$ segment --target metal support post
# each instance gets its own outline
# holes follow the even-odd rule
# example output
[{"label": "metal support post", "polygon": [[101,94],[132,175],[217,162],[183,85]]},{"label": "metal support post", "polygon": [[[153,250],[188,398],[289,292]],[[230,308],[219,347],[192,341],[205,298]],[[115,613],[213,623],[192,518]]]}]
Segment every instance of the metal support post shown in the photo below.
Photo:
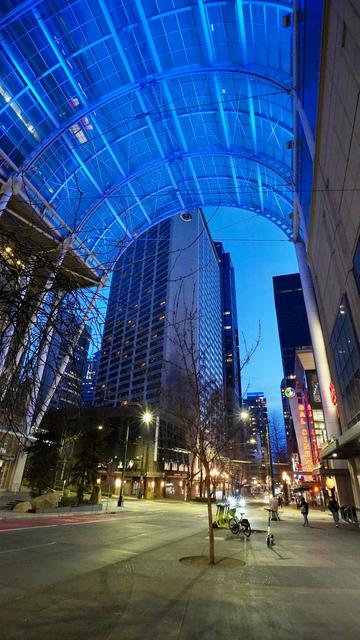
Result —
[{"label": "metal support post", "polygon": [[45,413],[56,390],[68,363],[74,352],[77,343],[84,329],[90,313],[94,307],[98,297],[106,282],[107,274],[105,275],[99,283],[95,292],[86,310],[81,323],[69,347],[68,351],[65,355],[44,401],[33,423],[32,428],[35,432],[39,426]]},{"label": "metal support post", "polygon": [[296,242],[295,246],[298,262],[301,281],[311,337],[314,356],[318,378],[326,428],[328,438],[333,437],[338,437],[340,432],[336,409],[332,402],[330,392],[330,387],[331,377],[321,325],[313,286],[311,273],[307,261],[307,256],[305,246],[303,242]]},{"label": "metal support post", "polygon": [[50,313],[50,317],[49,317],[44,330],[43,344],[37,357],[36,369],[34,379],[29,394],[29,403],[26,414],[26,422],[27,434],[30,430],[36,408],[39,392],[50,347],[55,328],[55,324],[58,313],[58,306],[62,293],[60,290],[57,294],[53,303],[55,306],[55,311]]},{"label": "metal support post", "polygon": [[[13,335],[15,331],[16,321],[16,310],[10,308],[8,314],[9,318],[5,329],[1,338],[0,366],[0,376],[4,369],[6,361],[7,356],[10,348]],[[20,301],[23,301],[27,292],[29,283],[31,279],[28,274],[20,277]]]},{"label": "metal support post", "polygon": [[160,419],[159,415],[157,415],[155,421],[155,433],[154,446],[154,450],[153,461],[157,463],[158,457],[158,449],[159,435]]},{"label": "metal support post", "polygon": [[17,177],[18,176],[14,176],[14,177],[3,183],[0,188],[0,218],[5,211],[8,203],[12,196],[18,194],[21,188],[21,183]]}]

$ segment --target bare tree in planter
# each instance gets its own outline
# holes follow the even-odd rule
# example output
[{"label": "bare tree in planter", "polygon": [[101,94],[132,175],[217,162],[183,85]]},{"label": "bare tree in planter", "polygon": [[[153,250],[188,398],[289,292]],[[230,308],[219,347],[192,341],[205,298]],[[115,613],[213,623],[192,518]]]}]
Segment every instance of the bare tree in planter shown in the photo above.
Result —
[{"label": "bare tree in planter", "polygon": [[181,426],[185,445],[191,456],[191,474],[193,479],[203,468],[207,502],[209,541],[209,563],[215,563],[214,537],[211,494],[212,490],[211,470],[224,446],[225,429],[223,389],[211,367],[206,346],[200,348],[197,332],[199,316],[194,300],[190,307],[183,304],[181,287],[180,287],[172,317],[169,321],[172,348],[172,352],[167,365],[169,395],[167,399],[168,409],[174,415]]}]

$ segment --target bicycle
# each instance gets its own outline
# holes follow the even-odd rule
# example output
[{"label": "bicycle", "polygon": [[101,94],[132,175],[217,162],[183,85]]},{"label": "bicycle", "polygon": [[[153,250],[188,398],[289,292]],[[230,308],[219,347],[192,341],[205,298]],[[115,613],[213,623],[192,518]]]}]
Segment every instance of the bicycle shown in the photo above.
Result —
[{"label": "bicycle", "polygon": [[268,527],[267,531],[266,544],[268,548],[275,546],[275,543],[274,536],[271,532],[271,522],[273,510],[269,508],[264,508],[268,513]]},{"label": "bicycle", "polygon": [[251,534],[251,527],[250,523],[248,519],[243,517],[246,513],[240,513],[240,519],[235,515],[229,519],[229,528],[231,532],[235,535],[242,534],[246,536],[244,537],[250,538]]}]

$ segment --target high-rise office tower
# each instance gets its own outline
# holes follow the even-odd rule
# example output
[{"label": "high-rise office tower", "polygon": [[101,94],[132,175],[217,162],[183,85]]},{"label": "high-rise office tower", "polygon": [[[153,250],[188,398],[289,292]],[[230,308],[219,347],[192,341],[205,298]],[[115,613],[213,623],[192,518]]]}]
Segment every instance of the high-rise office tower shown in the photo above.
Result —
[{"label": "high-rise office tower", "polygon": [[247,433],[248,442],[247,447],[248,451],[253,458],[255,460],[265,465],[267,458],[267,428],[268,420],[267,401],[263,392],[249,392],[243,401],[243,405],[249,413]]},{"label": "high-rise office tower", "polygon": [[297,348],[311,346],[311,339],[302,288],[299,273],[273,277],[273,283],[276,313],[278,326],[281,354],[283,366],[284,376],[286,378],[294,374],[295,358],[295,352]]},{"label": "high-rise office tower", "polygon": [[[186,391],[188,381],[183,379],[184,363],[179,353],[174,322],[181,327],[189,327],[185,338],[191,341],[195,359],[202,359],[200,388],[205,389],[211,394],[211,389],[223,388],[221,302],[220,295],[220,275],[218,258],[202,212],[196,210],[183,213],[160,223],[135,240],[117,262],[111,285],[97,377],[95,404],[111,406],[134,405],[136,414],[147,406],[156,418],[151,427],[136,446],[130,448],[133,459],[139,458],[146,477],[146,496],[153,485],[159,490],[159,477],[166,478],[165,483],[179,489],[179,478],[175,475],[185,472],[190,462],[186,449],[186,443],[178,414],[180,402],[186,402],[191,410],[191,394]],[[133,490],[142,479],[132,478]],[[191,317],[191,330],[187,323]]]},{"label": "high-rise office tower", "polygon": [[99,363],[100,352],[98,351],[90,357],[87,360],[84,377],[82,385],[81,396],[81,402],[82,406],[91,406],[94,404],[95,398],[96,381],[98,365]]},{"label": "high-rise office tower", "polygon": [[223,243],[219,242],[215,242],[215,246],[218,254],[220,270],[221,296],[222,323],[223,341],[223,365],[225,405],[227,417],[227,424],[229,432],[234,438],[234,445],[236,449],[233,453],[233,457],[241,456],[241,447],[240,442],[243,442],[244,436],[240,424],[238,415],[241,404],[241,388],[239,342],[239,338],[236,297],[235,276],[230,254],[224,251]]},{"label": "high-rise office tower", "polygon": [[311,346],[311,340],[303,293],[299,272],[273,277],[273,283],[275,304],[284,377],[281,383],[281,391],[286,439],[289,456],[297,452],[297,443],[288,399],[285,395],[285,389],[295,387],[295,353],[298,348]]},{"label": "high-rise office tower", "polygon": [[195,323],[194,339],[196,352],[206,351],[207,374],[221,387],[223,383],[220,275],[217,254],[201,211],[191,211],[162,222],[135,240],[117,262],[111,285],[97,378],[96,403],[115,406],[128,403],[147,403],[155,407],[160,405],[161,396],[169,387],[171,377],[174,371],[174,361],[177,357],[173,342],[173,329],[171,325],[175,314],[178,322],[192,311]]},{"label": "high-rise office tower", "polygon": [[[84,378],[91,335],[89,328],[85,327],[81,334],[73,353],[66,367],[63,375],[50,403],[49,408],[56,409],[68,409],[79,407],[81,403],[81,392]],[[41,382],[39,396],[41,400],[46,394],[52,383],[64,357],[68,353],[69,343],[71,340],[71,336],[76,334],[81,323],[81,318],[77,317],[74,313],[66,309],[59,311],[44,369],[44,373]]]}]

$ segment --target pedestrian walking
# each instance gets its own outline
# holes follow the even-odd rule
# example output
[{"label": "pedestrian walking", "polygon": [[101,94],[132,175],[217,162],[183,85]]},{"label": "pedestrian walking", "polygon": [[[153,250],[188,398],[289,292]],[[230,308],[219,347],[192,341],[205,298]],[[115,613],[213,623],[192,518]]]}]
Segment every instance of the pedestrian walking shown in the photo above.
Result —
[{"label": "pedestrian walking", "polygon": [[281,494],[278,497],[278,507],[281,508],[283,507],[283,498]]},{"label": "pedestrian walking", "polygon": [[280,520],[280,518],[278,512],[278,498],[275,496],[273,496],[270,501],[270,507],[272,511],[272,520]]},{"label": "pedestrian walking", "polygon": [[304,520],[303,526],[310,526],[308,519],[309,507],[304,497],[301,499],[300,508],[300,512],[302,513]]},{"label": "pedestrian walking", "polygon": [[339,526],[339,505],[336,499],[332,497],[331,497],[328,504],[329,509],[332,514],[335,524],[335,525],[338,529]]}]

